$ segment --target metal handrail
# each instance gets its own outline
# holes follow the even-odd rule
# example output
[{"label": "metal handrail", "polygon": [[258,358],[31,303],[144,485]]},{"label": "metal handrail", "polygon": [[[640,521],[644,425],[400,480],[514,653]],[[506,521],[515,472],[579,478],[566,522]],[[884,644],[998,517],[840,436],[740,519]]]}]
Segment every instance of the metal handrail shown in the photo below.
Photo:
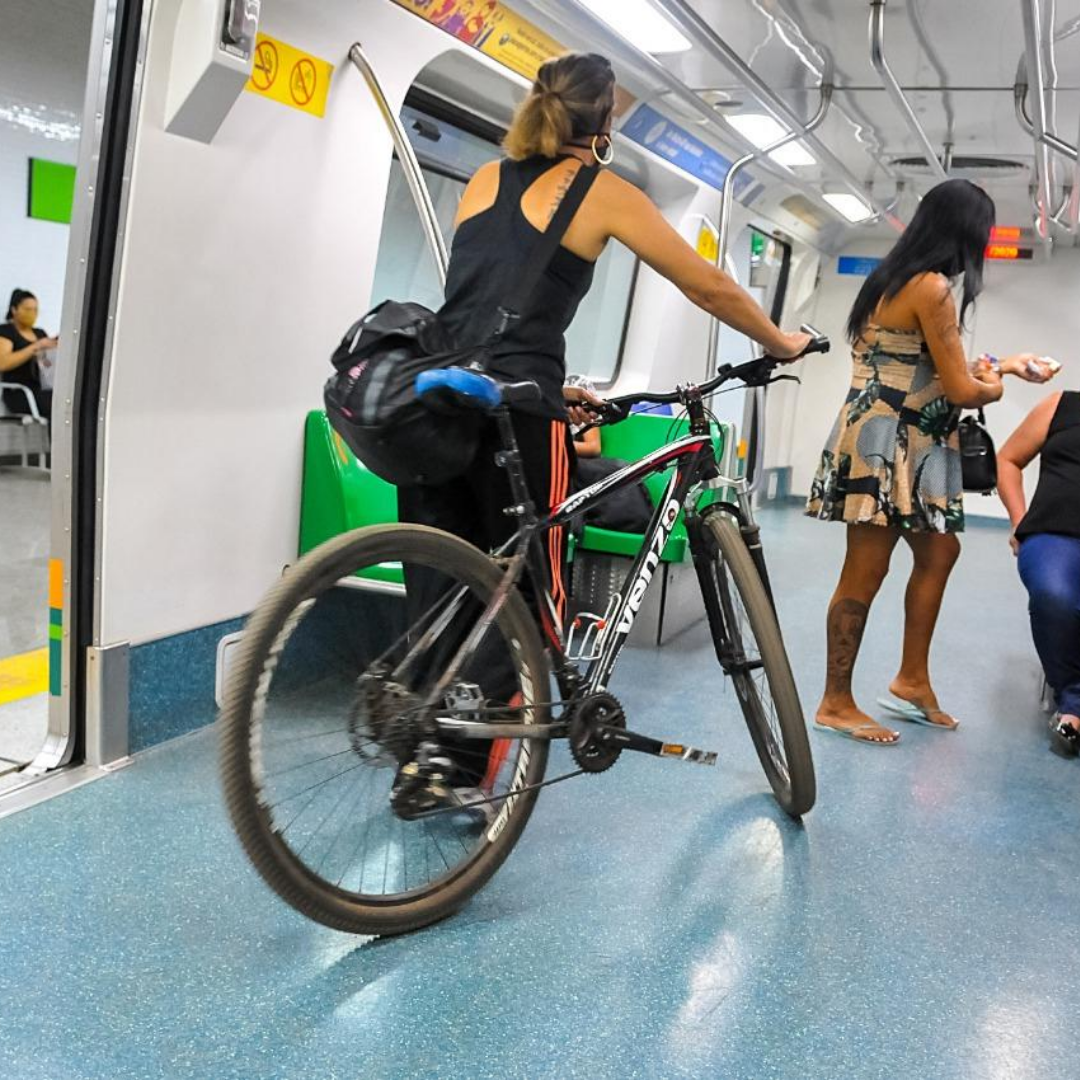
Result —
[{"label": "metal handrail", "polygon": [[921,146],[929,167],[941,181],[948,179],[948,173],[938,156],[889,66],[885,55],[884,40],[884,19],[886,0],[871,0],[869,29],[871,62],[915,138]]},{"label": "metal handrail", "polygon": [[[884,214],[884,208],[865,184],[813,133],[806,130],[806,125],[788,104],[760,78],[729,43],[719,36],[686,0],[655,0],[656,5],[663,10],[706,51],[727,68],[740,80],[774,118],[796,133],[796,138],[804,138],[820,159],[848,188],[873,209]],[[890,218],[890,223],[902,227]]]},{"label": "metal handrail", "polygon": [[[785,145],[803,137],[799,132],[791,131],[768,147],[745,154],[732,164],[725,176],[721,196],[721,208],[720,221],[717,230],[717,267],[727,268],[735,179],[741,170],[759,157],[766,156]],[[710,320],[706,369],[706,378],[710,378],[715,372],[719,335],[719,320],[714,317]],[[804,127],[805,131],[813,131],[826,117],[832,98],[833,88],[831,84],[823,84],[820,88],[821,100],[817,111]]]},{"label": "metal handrail", "polygon": [[1037,176],[1039,195],[1037,207],[1037,232],[1048,246],[1052,241],[1051,225],[1054,220],[1052,163],[1050,148],[1066,153],[1071,149],[1073,160],[1076,160],[1076,148],[1071,148],[1052,133],[1047,118],[1044,61],[1039,35],[1040,27],[1039,0],[1021,0],[1028,84],[1034,83],[1035,105],[1034,114],[1029,118],[1026,107],[1027,89],[1022,92],[1018,83],[1014,95],[1018,117],[1023,127],[1028,119],[1035,142]]},{"label": "metal handrail", "polygon": [[[670,95],[691,110],[698,113],[709,127],[726,142],[735,144],[747,150],[755,149],[750,141],[722,121],[716,110],[653,56],[643,51],[597,15],[580,0],[556,0],[559,8],[571,8],[594,29],[613,41],[632,65],[645,72],[663,86]],[[820,190],[780,167],[763,164],[762,167],[808,197],[821,201]]]},{"label": "metal handrail", "polygon": [[1041,136],[1036,133],[1034,122],[1028,107],[1029,86],[1026,80],[1019,80],[1014,87],[1014,97],[1018,122],[1025,132],[1042,142],[1047,146],[1073,161],[1080,159],[1080,154],[1077,147],[1066,142],[1050,131],[1044,131]]},{"label": "metal handrail", "polygon": [[28,403],[28,413],[24,414],[28,419],[41,424],[46,424],[40,413],[35,396],[30,388],[24,384],[5,382],[0,378],[0,393],[11,391],[18,391],[24,394]]},{"label": "metal handrail", "polygon": [[730,221],[734,195],[734,180],[744,167],[760,157],[765,157],[784,146],[800,139],[820,126],[826,115],[832,100],[833,88],[831,84],[823,84],[820,88],[820,105],[814,116],[797,130],[789,132],[780,139],[765,148],[748,153],[735,161],[726,173],[721,194],[721,211],[720,215],[717,264],[722,265],[726,257],[730,236]]},{"label": "metal handrail", "polygon": [[377,76],[358,41],[352,45],[349,51],[350,60],[363,76],[388,127],[411,194],[417,210],[424,235],[432,254],[441,286],[445,287],[449,255],[427,187],[423,179],[420,165],[400,119],[390,107]]}]

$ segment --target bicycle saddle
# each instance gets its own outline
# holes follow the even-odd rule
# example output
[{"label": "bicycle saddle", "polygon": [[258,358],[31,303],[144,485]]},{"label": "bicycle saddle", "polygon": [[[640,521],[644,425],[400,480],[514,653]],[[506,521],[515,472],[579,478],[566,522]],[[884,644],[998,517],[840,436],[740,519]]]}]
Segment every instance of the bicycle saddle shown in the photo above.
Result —
[{"label": "bicycle saddle", "polygon": [[510,383],[501,381],[478,370],[456,367],[424,371],[418,375],[415,385],[418,396],[427,403],[437,407],[455,406],[490,411],[500,406],[538,401],[540,397],[539,387],[534,381],[528,380]]}]

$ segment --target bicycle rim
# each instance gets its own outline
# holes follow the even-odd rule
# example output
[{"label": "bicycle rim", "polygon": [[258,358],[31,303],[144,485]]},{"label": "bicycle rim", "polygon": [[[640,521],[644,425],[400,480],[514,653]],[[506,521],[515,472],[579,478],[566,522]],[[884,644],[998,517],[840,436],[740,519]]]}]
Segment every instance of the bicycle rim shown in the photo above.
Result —
[{"label": "bicycle rim", "polygon": [[[448,737],[435,721],[496,718],[534,724],[547,722],[548,668],[530,616],[516,589],[433,708],[427,707],[436,684],[471,633],[503,575],[489,558],[449,534],[413,525],[359,530],[321,546],[288,571],[250,619],[228,686],[222,729],[222,764],[229,810],[247,853],[268,883],[294,907],[322,923],[362,933],[394,933],[424,925],[453,912],[490,877],[515,843],[535,802],[536,792],[516,792],[543,779],[548,744],[535,739],[481,740]],[[406,818],[390,800],[401,766],[416,760],[422,744],[451,769],[440,769],[454,798],[422,816]],[[489,810],[469,809],[461,799],[494,798]]]}]

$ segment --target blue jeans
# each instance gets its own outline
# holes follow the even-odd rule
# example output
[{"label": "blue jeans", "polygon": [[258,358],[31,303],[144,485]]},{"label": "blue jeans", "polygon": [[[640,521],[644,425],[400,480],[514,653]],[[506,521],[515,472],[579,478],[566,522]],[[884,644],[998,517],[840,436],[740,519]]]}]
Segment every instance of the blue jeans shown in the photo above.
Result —
[{"label": "blue jeans", "polygon": [[1054,534],[1036,534],[1026,538],[1021,545],[1018,562],[1021,579],[1029,594],[1029,610],[1034,642],[1049,683],[1056,696],[1058,708],[1062,713],[1080,717],[1080,539]]}]

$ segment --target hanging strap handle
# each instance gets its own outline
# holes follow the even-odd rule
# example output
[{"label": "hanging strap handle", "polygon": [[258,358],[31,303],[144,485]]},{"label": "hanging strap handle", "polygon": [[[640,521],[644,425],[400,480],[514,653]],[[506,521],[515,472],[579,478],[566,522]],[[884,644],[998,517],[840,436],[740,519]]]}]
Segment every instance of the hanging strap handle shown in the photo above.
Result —
[{"label": "hanging strap handle", "polygon": [[512,323],[529,309],[537,288],[576,213],[598,175],[599,169],[592,166],[582,165],[544,232],[537,238],[525,269],[516,284],[499,309],[492,341],[498,341]]}]

